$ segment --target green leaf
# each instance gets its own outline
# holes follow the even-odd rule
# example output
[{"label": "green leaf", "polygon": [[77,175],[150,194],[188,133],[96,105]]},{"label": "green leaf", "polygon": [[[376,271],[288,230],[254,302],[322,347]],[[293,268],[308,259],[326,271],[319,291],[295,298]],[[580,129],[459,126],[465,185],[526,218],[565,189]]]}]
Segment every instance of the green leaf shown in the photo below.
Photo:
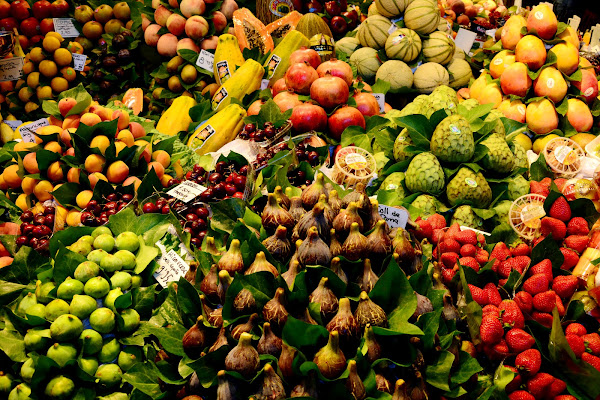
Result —
[{"label": "green leaf", "polygon": [[483,370],[477,359],[472,357],[467,353],[463,351],[459,351],[459,364],[456,371],[452,375],[450,379],[453,385],[460,385],[467,382],[473,375]]},{"label": "green leaf", "polygon": [[4,329],[0,331],[0,349],[14,362],[20,363],[25,362],[27,358],[24,341],[24,337],[18,332],[12,330]]},{"label": "green leaf", "polygon": [[353,125],[346,128],[342,134],[341,140],[341,144],[343,147],[348,146],[356,146],[364,149],[372,153],[372,144],[371,146],[372,139],[366,133],[364,129],[355,125]]},{"label": "green leaf", "polygon": [[0,268],[0,280],[4,280],[21,284],[26,285],[37,279],[37,275],[36,271],[45,265],[49,265],[49,261],[47,257],[42,255],[28,246],[22,246],[15,255],[12,263],[9,268]]},{"label": "green leaf", "polygon": [[395,312],[395,317],[402,320],[407,321],[413,314],[416,309],[417,303],[416,296],[404,272],[398,265],[394,259],[392,258],[385,271],[381,276],[369,294],[369,297],[389,314]]},{"label": "green leaf", "polygon": [[231,233],[238,222],[238,218],[243,218],[246,212],[245,204],[243,200],[235,198],[227,199],[211,204],[211,208],[213,215],[210,222],[212,228],[219,231],[224,232]]},{"label": "green leaf", "polygon": [[78,114],[81,114],[91,103],[92,99],[91,95],[87,92],[81,83],[74,88],[61,92],[58,97],[57,102],[60,102],[63,98],[70,97],[75,99],[77,103],[66,115],[67,116]]},{"label": "green leaf", "polygon": [[256,307],[260,310],[273,296],[275,292],[275,288],[273,276],[270,272],[259,272],[254,274],[246,275],[236,274],[234,279],[227,292],[225,302],[223,308],[223,319],[229,322],[233,321],[238,316],[233,309],[233,302],[238,293],[243,289],[249,290],[252,294],[256,302]]},{"label": "green leaf", "polygon": [[67,277],[73,277],[75,270],[79,264],[87,260],[87,258],[66,248],[62,243],[59,243],[59,249],[56,255],[55,262],[54,273],[53,279],[57,283],[63,282]]},{"label": "green leaf", "polygon": [[160,398],[162,392],[159,383],[159,372],[155,364],[149,360],[145,362],[138,362],[126,372],[124,373],[122,378],[124,382],[131,384],[134,388],[149,396],[154,399]]},{"label": "green leaf", "polygon": [[144,271],[147,266],[159,255],[159,249],[154,246],[148,246],[146,245],[142,235],[138,235],[139,243],[139,249],[136,255],[136,266],[134,271],[137,275]]},{"label": "green leaf", "polygon": [[195,361],[193,361],[187,365],[195,371],[202,386],[206,388],[210,387],[216,384],[218,371],[224,368],[224,361],[230,349],[229,346],[223,346],[215,351],[209,353]]},{"label": "green leaf", "polygon": [[531,254],[531,265],[535,265],[545,259],[549,259],[552,263],[553,269],[560,269],[560,266],[564,263],[564,258],[562,254],[558,245],[554,239],[549,236],[545,238],[534,247]]},{"label": "green leaf", "polygon": [[385,94],[389,91],[391,87],[390,83],[381,79],[377,79],[375,83],[371,87],[372,89],[372,93],[380,93]]},{"label": "green leaf", "polygon": [[407,129],[415,146],[428,151],[430,147],[430,139],[434,131],[434,127],[424,115],[411,115],[397,118],[392,118],[392,120],[400,126]]},{"label": "green leaf", "polygon": [[309,324],[289,316],[282,332],[282,338],[288,345],[301,350],[304,348],[309,347],[317,348],[324,345],[327,341],[329,334],[327,330],[324,326]]},{"label": "green leaf", "polygon": [[427,366],[425,372],[426,382],[431,385],[439,389],[446,391],[450,391],[449,380],[450,373],[455,357],[451,352],[443,351],[436,360]]},{"label": "green leaf", "polygon": [[439,307],[438,309],[420,316],[416,323],[420,327],[424,334],[422,340],[424,348],[427,351],[433,349],[435,344],[435,337],[438,331],[440,324],[440,319],[443,309]]},{"label": "green leaf", "polygon": [[538,158],[535,162],[531,164],[530,169],[530,176],[531,180],[540,181],[547,177],[553,178],[554,174],[549,168],[546,162],[543,154],[539,154]]}]

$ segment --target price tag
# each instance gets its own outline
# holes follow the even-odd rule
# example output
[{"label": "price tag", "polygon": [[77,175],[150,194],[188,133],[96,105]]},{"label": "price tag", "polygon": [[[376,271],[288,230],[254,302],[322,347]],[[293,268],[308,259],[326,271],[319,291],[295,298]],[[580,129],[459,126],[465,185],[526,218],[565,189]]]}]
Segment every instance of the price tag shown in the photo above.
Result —
[{"label": "price tag", "polygon": [[400,227],[404,229],[406,226],[409,216],[406,210],[388,206],[384,205],[379,205],[378,208],[379,213],[381,216],[387,223],[390,228],[395,228]]},{"label": "price tag", "polygon": [[38,128],[46,126],[49,126],[49,122],[47,118],[43,118],[32,122],[20,128],[20,132],[23,142],[31,143],[35,143],[35,134]]},{"label": "price tag", "polygon": [[486,30],[486,32],[485,32],[487,36],[495,37],[495,36],[497,29],[489,29],[491,30]]},{"label": "price tag", "polygon": [[390,26],[390,28],[388,30],[388,34],[392,34],[394,32],[398,29],[398,26],[394,23],[393,22]]},{"label": "price tag", "polygon": [[83,54],[81,54],[73,53],[72,56],[73,58],[74,70],[79,71],[83,71],[85,66],[85,63],[87,59],[87,55]]},{"label": "price tag", "polygon": [[481,234],[485,236],[491,236],[491,234],[487,232],[483,231],[473,228],[464,226],[460,226],[461,230],[470,230],[476,232],[477,234]]},{"label": "price tag", "polygon": [[17,129],[23,122],[20,120],[5,120],[1,122],[3,122],[7,124],[13,131]]},{"label": "price tag", "polygon": [[0,82],[5,81],[12,81],[17,80],[23,76],[23,71],[24,57],[11,57],[13,58],[1,59],[0,62]]},{"label": "price tag", "polygon": [[385,111],[385,94],[381,93],[372,93],[372,94],[375,98],[377,101],[379,105],[379,112],[382,113]]},{"label": "price tag", "polygon": [[467,54],[470,52],[476,37],[478,33],[461,28],[460,27],[455,38],[455,44]]},{"label": "price tag", "polygon": [[153,275],[162,287],[167,287],[170,282],[177,281],[186,274],[190,267],[174,250],[170,250],[159,259],[158,263],[160,266]]},{"label": "price tag", "polygon": [[79,31],[75,27],[71,18],[53,18],[54,30],[58,33],[64,38],[78,37],[80,35]]},{"label": "price tag", "polygon": [[260,90],[262,90],[267,89],[270,81],[267,79],[263,79],[261,82]]},{"label": "price tag", "polygon": [[191,181],[184,181],[184,182],[172,189],[166,193],[186,203],[190,201],[198,196],[208,188]]},{"label": "price tag", "polygon": [[203,69],[204,69],[212,73],[214,72],[214,54],[210,53],[206,50],[202,49],[199,54],[197,61],[196,60],[196,65]]}]

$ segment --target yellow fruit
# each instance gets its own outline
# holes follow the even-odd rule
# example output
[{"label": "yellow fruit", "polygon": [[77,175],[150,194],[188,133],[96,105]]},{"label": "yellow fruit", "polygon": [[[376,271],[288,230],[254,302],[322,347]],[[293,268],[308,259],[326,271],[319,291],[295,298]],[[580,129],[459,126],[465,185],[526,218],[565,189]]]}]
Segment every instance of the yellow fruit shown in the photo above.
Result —
[{"label": "yellow fruit", "polygon": [[514,140],[523,147],[526,151],[532,149],[532,142],[530,138],[526,135],[521,133],[522,134],[517,135]]},{"label": "yellow fruit", "polygon": [[9,187],[15,189],[21,187],[22,178],[19,174],[19,167],[16,163],[5,168],[3,175],[4,180]]},{"label": "yellow fruit", "polygon": [[52,98],[52,88],[49,86],[38,86],[36,89],[36,95],[39,101],[40,100],[47,100]]},{"label": "yellow fruit", "polygon": [[31,202],[28,196],[24,193],[18,196],[15,202],[15,205],[21,209],[23,211],[25,211],[31,208]]},{"label": "yellow fruit", "polygon": [[72,63],[72,55],[70,51],[64,48],[58,48],[54,53],[53,57],[56,64],[60,66],[66,66]]},{"label": "yellow fruit", "polygon": [[72,53],[83,54],[84,50],[83,46],[80,43],[76,42],[70,42],[67,47],[68,50]]},{"label": "yellow fruit", "polygon": [[39,72],[31,72],[27,77],[27,84],[30,88],[34,89],[38,87],[39,83],[39,79],[40,75]]},{"label": "yellow fruit", "polygon": [[71,67],[65,67],[61,69],[60,72],[63,78],[67,80],[69,82],[73,82],[76,78],[76,71]]},{"label": "yellow fruit", "polygon": [[40,62],[39,67],[39,71],[46,77],[50,78],[56,76],[58,71],[57,65],[52,61],[48,60],[44,60]]},{"label": "yellow fruit", "polygon": [[110,143],[110,141],[107,136],[102,135],[98,135],[93,138],[90,144],[90,148],[98,148],[102,154],[103,155],[105,154],[105,150],[109,147]]},{"label": "yellow fruit", "polygon": [[90,200],[92,199],[93,193],[91,190],[85,190],[81,192],[76,196],[76,203],[78,207],[82,208],[82,209],[86,207]]},{"label": "yellow fruit", "polygon": [[18,90],[23,87],[26,83],[27,82],[23,79],[18,79],[15,85],[15,90]]},{"label": "yellow fruit", "polygon": [[25,62],[23,66],[23,74],[26,75],[27,75],[35,71],[35,65],[33,62],[29,61],[27,62]]},{"label": "yellow fruit", "polygon": [[69,87],[69,83],[65,78],[61,77],[54,77],[51,82],[51,87],[53,91],[57,94],[67,90]]},{"label": "yellow fruit", "polygon": [[48,35],[43,39],[42,44],[42,46],[44,50],[50,53],[51,53],[55,52],[59,47],[60,49],[60,40],[53,36]]},{"label": "yellow fruit", "polygon": [[39,180],[29,177],[25,176],[27,177],[24,177],[22,183],[21,182],[21,187],[24,193],[28,195],[33,194],[34,189]]},{"label": "yellow fruit", "polygon": [[116,138],[117,142],[118,141],[124,142],[127,147],[132,147],[134,144],[134,139],[133,135],[129,130],[125,129],[119,132]]},{"label": "yellow fruit", "polygon": [[579,133],[571,137],[569,137],[583,148],[590,142],[596,138],[597,137],[593,134],[587,133]]},{"label": "yellow fruit", "polygon": [[72,209],[67,213],[66,220],[67,225],[72,227],[75,226],[79,226],[81,223],[81,212],[75,209]]},{"label": "yellow fruit", "polygon": [[39,201],[41,202],[52,199],[53,197],[51,193],[54,189],[52,183],[47,180],[43,180],[39,182],[38,182],[34,189],[34,194]]},{"label": "yellow fruit", "polygon": [[30,113],[38,109],[40,104],[30,101],[25,104],[24,109],[26,113]]},{"label": "yellow fruit", "polygon": [[554,134],[550,134],[545,136],[534,141],[533,146],[532,148],[535,153],[538,154],[542,151],[548,142],[553,139],[559,137],[558,135]]},{"label": "yellow fruit", "polygon": [[35,47],[30,50],[29,54],[30,60],[34,62],[35,63],[39,63],[43,60],[45,59],[45,55],[43,53],[42,48],[38,47]]},{"label": "yellow fruit", "polygon": [[31,98],[34,94],[34,90],[29,86],[24,86],[19,90],[18,95],[19,98],[22,102],[27,103]]}]

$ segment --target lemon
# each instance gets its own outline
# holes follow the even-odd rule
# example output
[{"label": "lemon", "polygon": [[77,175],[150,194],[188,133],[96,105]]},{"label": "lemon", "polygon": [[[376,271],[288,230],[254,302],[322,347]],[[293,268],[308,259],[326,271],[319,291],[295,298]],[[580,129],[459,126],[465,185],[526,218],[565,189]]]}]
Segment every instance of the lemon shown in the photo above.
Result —
[{"label": "lemon", "polygon": [[559,137],[558,135],[554,134],[550,134],[535,140],[532,148],[535,153],[538,154],[542,151],[548,142],[553,139]]},{"label": "lemon", "polygon": [[60,49],[60,40],[53,36],[48,35],[43,39],[42,44],[42,46],[44,50],[50,53],[51,53],[55,52],[59,47]]},{"label": "lemon", "polygon": [[521,133],[522,134],[517,135],[514,140],[519,144],[525,149],[525,151],[533,149],[532,148],[532,142],[530,138],[526,135]]}]

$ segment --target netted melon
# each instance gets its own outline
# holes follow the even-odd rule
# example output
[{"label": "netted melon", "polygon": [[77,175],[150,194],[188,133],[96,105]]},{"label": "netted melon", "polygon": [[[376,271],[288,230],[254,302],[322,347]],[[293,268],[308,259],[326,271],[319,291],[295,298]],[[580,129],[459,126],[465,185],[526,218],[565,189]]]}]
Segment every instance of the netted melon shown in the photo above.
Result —
[{"label": "netted melon", "polygon": [[397,16],[402,14],[411,0],[375,0],[376,7],[378,12],[382,15],[389,18]]},{"label": "netted melon", "polygon": [[453,57],[455,59],[461,59],[465,60],[466,58],[465,52],[460,48],[457,46],[455,46],[455,51]]},{"label": "netted melon", "polygon": [[467,87],[469,82],[473,75],[471,68],[468,62],[464,60],[460,59],[454,59],[446,66],[450,76],[449,86],[456,89],[463,87]]},{"label": "netted melon", "polygon": [[413,0],[407,7],[404,14],[404,20],[406,27],[412,29],[421,34],[427,34],[436,30],[439,24],[440,16],[439,8],[438,8],[437,3],[430,0]]},{"label": "netted melon", "polygon": [[344,53],[348,56],[352,55],[356,49],[360,47],[360,42],[354,37],[343,37],[335,43],[335,51]]},{"label": "netted melon", "polygon": [[367,18],[375,15],[381,15],[378,10],[375,2],[373,2],[368,8]]},{"label": "netted melon", "polygon": [[357,68],[357,72],[364,80],[368,81],[372,81],[376,74],[378,69],[382,64],[379,58],[375,49],[368,47],[364,47],[355,51],[352,55],[349,60],[350,64],[355,66]]},{"label": "netted melon", "polygon": [[360,24],[356,38],[357,37],[361,45],[365,47],[370,47],[377,50],[383,48],[388,37],[388,31],[391,26],[391,21],[388,19],[380,15],[374,15],[376,16],[369,17]]},{"label": "netted melon", "polygon": [[387,39],[385,45],[386,54],[389,58],[406,62],[410,62],[417,58],[421,51],[422,47],[422,43],[418,34],[413,30],[406,28],[401,28],[392,33]]},{"label": "netted melon", "polygon": [[388,60],[381,65],[376,74],[376,81],[379,79],[390,83],[390,89],[395,90],[402,88],[411,88],[413,83],[413,74],[411,68],[404,62],[397,60]]},{"label": "netted melon", "polygon": [[419,66],[415,72],[413,78],[413,86],[421,92],[424,93],[431,93],[436,87],[449,84],[449,75],[447,70],[441,65],[437,63],[429,62]]},{"label": "netted melon", "polygon": [[429,38],[423,42],[423,54],[425,61],[438,63],[444,65],[448,63],[452,60],[456,47],[453,39],[446,33],[439,31],[437,31],[430,34]]}]

